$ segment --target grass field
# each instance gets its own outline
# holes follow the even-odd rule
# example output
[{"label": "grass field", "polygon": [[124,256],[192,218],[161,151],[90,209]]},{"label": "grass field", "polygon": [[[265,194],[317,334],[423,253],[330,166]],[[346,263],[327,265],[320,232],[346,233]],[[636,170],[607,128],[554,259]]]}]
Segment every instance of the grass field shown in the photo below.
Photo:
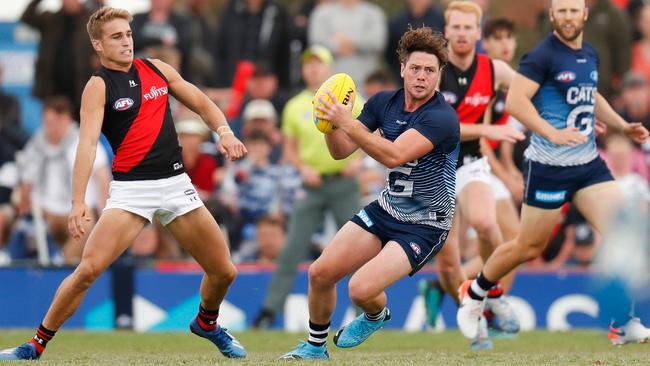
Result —
[{"label": "grass field", "polygon": [[[494,350],[477,353],[469,350],[468,342],[457,332],[435,333],[407,333],[391,331],[381,331],[357,348],[342,350],[330,344],[330,362],[339,365],[499,365],[650,365],[650,344],[634,344],[616,348],[607,341],[605,333],[586,331],[563,333],[552,333],[540,331],[524,333],[513,339],[496,339]],[[261,365],[278,364],[277,358],[297,344],[298,339],[305,339],[305,334],[295,334],[280,332],[247,332],[235,334],[248,349],[249,355],[245,361],[224,359],[209,342],[188,333],[149,333],[145,334],[128,332],[89,333],[77,331],[62,331],[50,345],[38,365],[58,365],[83,364],[96,366],[103,365],[203,365],[226,364]],[[32,333],[23,331],[2,331],[0,335],[0,348],[12,347],[28,339]],[[307,362],[287,361],[292,365],[311,364]]]}]

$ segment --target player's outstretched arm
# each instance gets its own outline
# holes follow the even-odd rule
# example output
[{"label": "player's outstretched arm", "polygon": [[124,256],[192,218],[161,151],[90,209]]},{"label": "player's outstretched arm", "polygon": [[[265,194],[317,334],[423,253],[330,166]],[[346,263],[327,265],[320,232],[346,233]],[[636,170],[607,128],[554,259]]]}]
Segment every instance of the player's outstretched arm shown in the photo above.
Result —
[{"label": "player's outstretched arm", "polygon": [[516,73],[511,83],[506,100],[506,111],[528,128],[553,143],[559,145],[570,145],[581,144],[587,141],[586,136],[581,135],[577,128],[567,128],[560,130],[556,129],[541,117],[535,108],[531,100],[539,88],[539,84],[520,74]]},{"label": "player's outstretched arm", "polygon": [[509,125],[492,125],[492,108],[495,98],[493,98],[488,105],[483,116],[483,123],[461,123],[460,127],[461,135],[461,141],[477,140],[478,139],[485,138],[496,141],[516,142],[524,139],[525,137],[521,132]]},{"label": "player's outstretched arm", "polygon": [[200,115],[204,122],[214,131],[220,136],[219,149],[221,153],[231,160],[236,160],[244,156],[247,152],[243,144],[235,137],[228,124],[225,116],[221,110],[211,101],[207,95],[194,85],[184,80],[178,72],[171,66],[157,59],[149,60],[164,74],[168,81],[171,94],[182,103],[193,111]]},{"label": "player's outstretched arm", "polygon": [[595,109],[595,118],[603,122],[608,126],[622,132],[638,144],[644,143],[648,138],[648,130],[639,122],[629,123],[619,116],[602,95],[597,92],[596,94]]},{"label": "player's outstretched arm", "polygon": [[85,233],[82,223],[90,220],[90,213],[88,208],[85,203],[85,193],[95,159],[97,144],[101,130],[104,114],[106,87],[102,78],[94,76],[90,79],[86,85],[81,98],[80,121],[80,133],[73,171],[72,184],[72,206],[68,221],[68,227],[70,232],[75,239],[82,237]]},{"label": "player's outstretched arm", "polygon": [[525,135],[520,131],[509,125],[501,125],[477,124],[461,123],[460,127],[461,135],[461,141],[476,140],[482,138],[487,138],[491,140],[514,142],[525,139]]}]

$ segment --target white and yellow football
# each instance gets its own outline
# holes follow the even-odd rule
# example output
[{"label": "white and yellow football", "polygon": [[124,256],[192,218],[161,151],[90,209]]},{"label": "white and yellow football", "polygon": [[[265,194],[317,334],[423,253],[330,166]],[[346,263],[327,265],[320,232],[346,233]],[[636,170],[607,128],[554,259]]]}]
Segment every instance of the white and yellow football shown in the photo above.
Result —
[{"label": "white and yellow football", "polygon": [[332,101],[326,91],[331,91],[334,95],[342,104],[347,105],[350,103],[354,104],[356,97],[356,88],[353,80],[347,73],[338,73],[328,78],[319,88],[315,94],[312,101],[313,109],[313,120],[315,125],[318,130],[324,133],[328,133],[334,130],[336,128],[329,121],[318,117],[320,112],[315,108],[321,104],[320,99],[323,95],[325,100]]}]

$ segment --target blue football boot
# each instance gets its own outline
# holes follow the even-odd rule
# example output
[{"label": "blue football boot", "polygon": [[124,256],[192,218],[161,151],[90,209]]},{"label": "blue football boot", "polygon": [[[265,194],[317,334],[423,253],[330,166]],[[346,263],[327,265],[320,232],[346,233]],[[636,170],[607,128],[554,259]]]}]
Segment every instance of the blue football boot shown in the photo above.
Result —
[{"label": "blue football boot", "polygon": [[328,353],[326,343],[322,346],[315,346],[305,341],[301,341],[295,348],[280,357],[281,360],[290,360],[294,359],[298,360],[302,359],[307,360],[326,360],[330,358]]},{"label": "blue football boot", "polygon": [[226,358],[245,358],[247,353],[245,349],[235,337],[228,333],[226,328],[219,326],[213,331],[204,331],[199,325],[195,317],[190,324],[190,328],[191,332],[212,342]]},{"label": "blue football boot", "polygon": [[336,334],[333,339],[334,342],[338,347],[345,348],[353,347],[358,345],[365,341],[369,336],[379,329],[385,324],[389,322],[391,318],[390,312],[387,307],[383,319],[375,321],[368,320],[363,313],[347,325],[341,328]]},{"label": "blue football boot", "polygon": [[38,360],[40,356],[36,351],[35,347],[32,343],[28,342],[16,347],[11,349],[7,349],[0,351],[0,361],[11,360]]}]

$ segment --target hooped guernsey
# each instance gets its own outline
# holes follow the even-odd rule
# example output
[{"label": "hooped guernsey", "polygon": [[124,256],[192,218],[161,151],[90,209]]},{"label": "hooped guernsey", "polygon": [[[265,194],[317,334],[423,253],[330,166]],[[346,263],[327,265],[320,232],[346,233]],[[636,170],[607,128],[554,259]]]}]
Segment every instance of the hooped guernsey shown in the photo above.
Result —
[{"label": "hooped guernsey", "polygon": [[113,180],[127,181],[140,180],[153,180],[167,178],[184,173],[181,151],[174,125],[168,100],[169,84],[162,72],[147,59],[135,59],[128,72],[113,70],[103,67],[94,74],[104,80],[106,87],[106,99],[102,131],[108,140],[115,155],[112,166]]}]

